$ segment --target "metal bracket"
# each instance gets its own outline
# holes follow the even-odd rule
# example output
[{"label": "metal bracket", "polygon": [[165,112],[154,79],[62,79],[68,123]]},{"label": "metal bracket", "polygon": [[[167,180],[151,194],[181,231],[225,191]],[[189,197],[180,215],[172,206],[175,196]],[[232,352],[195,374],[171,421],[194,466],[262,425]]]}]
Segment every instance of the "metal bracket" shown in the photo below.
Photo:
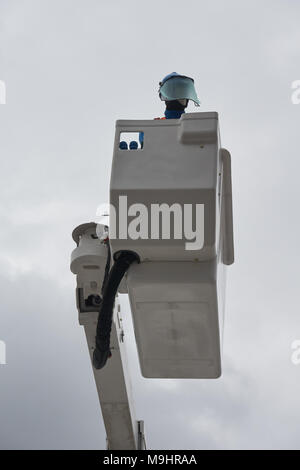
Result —
[{"label": "metal bracket", "polygon": [[143,422],[142,420],[137,422],[138,426],[138,450],[146,450],[145,432],[144,429],[144,420]]}]

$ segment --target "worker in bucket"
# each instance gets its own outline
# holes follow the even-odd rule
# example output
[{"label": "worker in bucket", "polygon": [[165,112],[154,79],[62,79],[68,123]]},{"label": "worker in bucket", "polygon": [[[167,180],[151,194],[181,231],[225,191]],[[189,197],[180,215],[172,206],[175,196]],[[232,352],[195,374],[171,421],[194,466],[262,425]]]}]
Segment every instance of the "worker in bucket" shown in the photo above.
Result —
[{"label": "worker in bucket", "polygon": [[165,101],[166,106],[165,113],[165,117],[156,119],[179,119],[184,112],[185,114],[185,108],[188,106],[189,100],[192,100],[197,107],[201,105],[196,92],[193,79],[184,75],[176,74],[178,73],[174,72],[167,75],[159,84],[159,96],[162,101]]},{"label": "worker in bucket", "polygon": [[[165,102],[166,106],[164,117],[154,119],[179,119],[187,107],[190,99],[194,102],[195,106],[201,106],[195,88],[193,78],[173,72],[164,77],[163,79],[159,84],[159,96],[161,100]],[[129,147],[130,150],[134,150],[139,148],[137,141],[131,141]],[[143,148],[144,135],[141,131],[139,135],[140,148]],[[120,144],[120,149],[127,150],[128,148],[127,142],[122,141]]]}]

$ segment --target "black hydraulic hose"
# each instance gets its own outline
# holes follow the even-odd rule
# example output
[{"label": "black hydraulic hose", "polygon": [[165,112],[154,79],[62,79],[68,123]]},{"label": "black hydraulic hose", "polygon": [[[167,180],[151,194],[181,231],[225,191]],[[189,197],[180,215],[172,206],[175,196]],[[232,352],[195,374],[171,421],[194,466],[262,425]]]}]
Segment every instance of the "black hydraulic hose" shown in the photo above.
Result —
[{"label": "black hydraulic hose", "polygon": [[107,259],[105,269],[104,277],[102,285],[101,293],[102,297],[103,295],[108,278],[110,269],[111,259],[111,253],[109,241],[107,241],[106,245],[108,250]]},{"label": "black hydraulic hose", "polygon": [[108,359],[111,355],[110,346],[110,337],[113,318],[113,312],[115,299],[119,285],[127,270],[133,262],[139,262],[139,258],[136,253],[129,251],[121,251],[115,254],[115,261],[111,269],[106,283],[105,283],[102,301],[99,314],[96,333],[96,340],[95,349],[93,355],[93,364],[96,370],[104,367]]}]

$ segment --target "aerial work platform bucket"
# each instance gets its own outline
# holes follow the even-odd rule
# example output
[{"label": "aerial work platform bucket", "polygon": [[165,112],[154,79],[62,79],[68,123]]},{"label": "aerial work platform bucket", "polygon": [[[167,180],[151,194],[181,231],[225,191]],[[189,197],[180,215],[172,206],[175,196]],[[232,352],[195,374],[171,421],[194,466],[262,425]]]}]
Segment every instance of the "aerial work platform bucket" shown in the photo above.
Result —
[{"label": "aerial work platform bucket", "polygon": [[[221,147],[217,112],[184,114],[180,119],[158,120],[135,120],[117,121],[110,187],[110,244],[113,255],[126,249],[139,255],[140,263],[131,265],[120,287],[120,292],[128,292],[132,311],[135,334],[142,373],[145,377],[160,378],[218,378],[221,373],[221,346],[224,310],[225,278],[225,266],[234,263],[230,153]],[[139,145],[119,146],[123,136],[130,140],[130,134],[143,136]]]}]

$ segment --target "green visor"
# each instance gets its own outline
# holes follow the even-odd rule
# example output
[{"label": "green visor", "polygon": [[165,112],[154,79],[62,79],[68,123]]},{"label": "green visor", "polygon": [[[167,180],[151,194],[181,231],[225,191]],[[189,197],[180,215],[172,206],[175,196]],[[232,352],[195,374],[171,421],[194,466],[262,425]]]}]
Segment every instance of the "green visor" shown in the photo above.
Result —
[{"label": "green visor", "polygon": [[165,81],[165,83],[161,86],[160,91],[160,96],[162,101],[170,101],[177,100],[186,99],[194,101],[196,106],[200,106],[200,102],[197,96],[195,89],[193,80],[190,78],[181,76],[177,77],[175,76]]}]

